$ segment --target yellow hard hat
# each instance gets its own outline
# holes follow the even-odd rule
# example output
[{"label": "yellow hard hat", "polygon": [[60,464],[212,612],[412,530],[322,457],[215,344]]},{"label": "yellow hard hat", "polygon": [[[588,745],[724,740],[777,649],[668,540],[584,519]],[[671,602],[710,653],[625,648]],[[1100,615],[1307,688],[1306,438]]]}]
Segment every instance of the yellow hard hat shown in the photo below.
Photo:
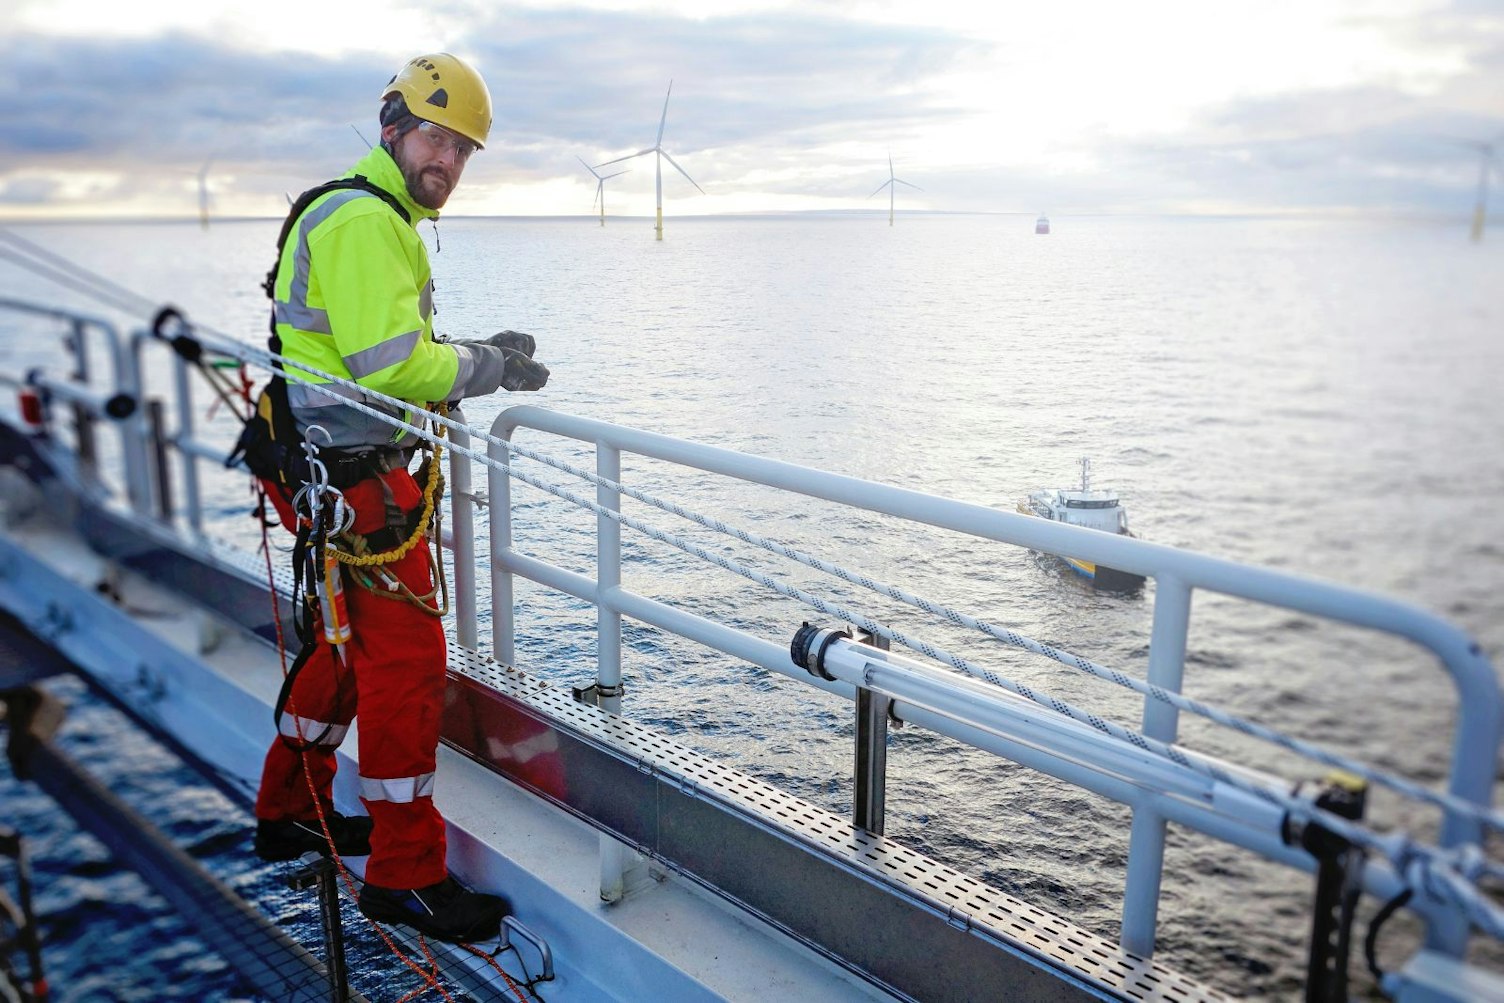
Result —
[{"label": "yellow hard hat", "polygon": [[477,71],[459,58],[447,53],[418,56],[411,60],[395,75],[382,92],[383,101],[399,93],[414,116],[435,123],[463,136],[484,148],[492,121],[492,103],[486,84]]}]

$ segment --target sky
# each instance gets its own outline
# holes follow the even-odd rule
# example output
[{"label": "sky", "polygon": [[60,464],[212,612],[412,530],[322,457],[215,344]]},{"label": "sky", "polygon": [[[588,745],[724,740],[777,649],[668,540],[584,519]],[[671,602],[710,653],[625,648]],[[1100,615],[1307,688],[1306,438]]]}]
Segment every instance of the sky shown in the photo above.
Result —
[{"label": "sky", "polygon": [[[347,170],[374,137],[381,87],[411,55],[448,50],[473,63],[488,81],[496,114],[490,145],[471,161],[446,215],[589,215],[597,184],[585,167],[652,146],[672,80],[663,145],[705,194],[664,163],[664,212],[679,215],[814,210],[887,211],[890,157],[900,210],[1030,213],[1387,214],[1469,217],[1477,199],[1482,155],[1471,143],[1495,142],[1494,217],[1504,203],[1504,0],[1076,0],[1060,3],[960,0],[590,0],[570,3],[434,0],[421,6],[384,0],[335,5],[313,0],[260,0],[253,4],[143,0],[0,0],[0,85],[0,219],[198,215],[200,172],[215,216],[281,216],[289,196]],[[642,157],[604,187],[610,214],[647,216],[654,212],[653,157]]]}]

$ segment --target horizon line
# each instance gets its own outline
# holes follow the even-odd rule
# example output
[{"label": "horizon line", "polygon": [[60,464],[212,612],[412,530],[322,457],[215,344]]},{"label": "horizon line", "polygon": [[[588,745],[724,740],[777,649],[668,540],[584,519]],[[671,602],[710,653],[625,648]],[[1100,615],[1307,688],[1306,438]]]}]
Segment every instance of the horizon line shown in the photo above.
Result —
[{"label": "horizon line", "polygon": [[[1358,218],[1467,220],[1471,214],[1453,210],[1397,209],[1326,208],[1207,211],[1181,210],[1100,210],[1045,212],[1014,210],[963,210],[919,209],[897,210],[899,216],[1003,216],[1069,218],[1114,217],[1175,217],[1217,219],[1245,219]],[[17,216],[0,213],[0,225],[49,224],[104,224],[108,223],[159,224],[202,223],[199,214],[153,215],[148,214]],[[675,216],[677,220],[744,219],[793,216],[886,216],[887,212],[867,209],[790,209],[710,213],[688,213]],[[596,213],[560,214],[475,213],[440,216],[435,221],[470,220],[599,221]],[[209,218],[212,224],[285,221],[286,215],[228,215]],[[607,215],[607,220],[654,221],[653,215]]]}]

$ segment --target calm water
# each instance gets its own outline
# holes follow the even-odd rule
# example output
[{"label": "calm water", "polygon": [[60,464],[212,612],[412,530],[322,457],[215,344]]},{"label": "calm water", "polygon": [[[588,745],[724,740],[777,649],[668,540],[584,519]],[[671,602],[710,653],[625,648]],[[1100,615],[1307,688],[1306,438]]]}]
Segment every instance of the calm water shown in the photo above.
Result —
[{"label": "calm water", "polygon": [[[1072,483],[1077,456],[1091,456],[1099,484],[1121,491],[1137,534],[1151,540],[1390,593],[1447,615],[1477,636],[1496,663],[1504,656],[1504,546],[1497,541],[1497,498],[1503,495],[1504,239],[1471,246],[1462,224],[1057,217],[1052,236],[1033,236],[1032,217],[868,217],[673,220],[657,244],[648,221],[444,221],[434,259],[440,330],[462,338],[509,327],[534,333],[554,378],[532,403],[1006,509],[1028,489]],[[1455,702],[1443,673],[1407,646],[1210,596],[1196,597],[1186,691],[1299,736],[1431,782],[1444,775]],[[1112,938],[1117,933],[1127,813],[1081,792],[910,728],[896,733],[889,768],[889,835]],[[1048,561],[1022,551],[716,485],[629,460],[626,480],[1132,674],[1144,674],[1153,596],[1096,595]],[[627,624],[628,712],[833,810],[849,811],[850,712],[843,704],[644,627]],[[1,819],[34,833],[54,946],[48,958],[60,998],[234,998],[235,981],[163,915],[100,944],[113,900],[141,895],[35,794],[4,776]],[[1241,997],[1277,999],[1295,994],[1302,969],[1309,881],[1172,829],[1159,936],[1163,959]],[[149,297],[176,303],[213,328],[258,340],[266,305],[257,287],[275,236],[275,222],[214,226],[77,225],[18,228],[18,232]],[[247,814],[148,754],[96,763],[124,788],[147,767],[141,797],[171,805],[170,828],[279,917],[305,908],[248,858]],[[785,643],[808,611],[692,564],[676,551],[628,533],[627,587]],[[1012,676],[1137,726],[1139,702],[1049,662],[955,634],[862,594],[823,589]],[[578,684],[593,672],[593,612],[521,584],[518,662],[529,671]],[[586,573],[593,569],[593,517],[521,487],[518,546]],[[1186,720],[1186,744],[1274,769],[1288,763]],[[222,532],[249,541],[244,485],[229,479],[213,490]],[[78,694],[96,720],[75,741],[136,750],[144,742]],[[91,965],[135,955],[136,989],[89,990]],[[69,299],[0,263],[0,291]],[[518,440],[579,460],[582,450],[523,433]],[[1386,931],[1384,961],[1403,958],[1406,930]],[[471,423],[486,426],[507,399],[471,406]],[[695,537],[665,516],[629,502],[631,514]],[[11,344],[0,352],[31,362],[35,346]],[[727,551],[762,568],[768,555]]]}]

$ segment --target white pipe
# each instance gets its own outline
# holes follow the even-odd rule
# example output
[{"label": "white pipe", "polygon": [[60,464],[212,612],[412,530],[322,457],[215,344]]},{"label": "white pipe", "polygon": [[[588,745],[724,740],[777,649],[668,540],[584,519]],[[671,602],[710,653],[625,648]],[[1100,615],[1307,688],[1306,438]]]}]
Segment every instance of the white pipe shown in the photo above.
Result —
[{"label": "white pipe", "polygon": [[[449,454],[449,490],[451,519],[446,533],[451,540],[456,640],[460,645],[473,650],[478,647],[477,603],[477,586],[475,559],[475,507],[473,494],[471,461],[468,455],[451,450]],[[450,442],[462,448],[470,448],[470,435],[452,426],[449,430]],[[450,416],[464,425],[464,412],[457,407],[450,410]]]}]

